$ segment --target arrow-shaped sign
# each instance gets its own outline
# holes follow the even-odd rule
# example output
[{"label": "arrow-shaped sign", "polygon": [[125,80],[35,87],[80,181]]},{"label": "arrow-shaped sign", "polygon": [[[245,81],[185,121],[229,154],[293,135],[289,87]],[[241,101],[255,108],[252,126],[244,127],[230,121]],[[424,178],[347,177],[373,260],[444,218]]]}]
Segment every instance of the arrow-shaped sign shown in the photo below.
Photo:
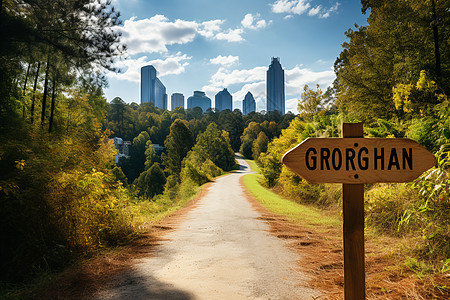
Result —
[{"label": "arrow-shaped sign", "polygon": [[283,163],[300,176],[312,183],[347,183],[354,184],[384,182],[407,182],[411,181],[436,164],[436,160],[433,154],[416,142],[410,139],[382,138],[308,138],[287,153],[283,157]]}]

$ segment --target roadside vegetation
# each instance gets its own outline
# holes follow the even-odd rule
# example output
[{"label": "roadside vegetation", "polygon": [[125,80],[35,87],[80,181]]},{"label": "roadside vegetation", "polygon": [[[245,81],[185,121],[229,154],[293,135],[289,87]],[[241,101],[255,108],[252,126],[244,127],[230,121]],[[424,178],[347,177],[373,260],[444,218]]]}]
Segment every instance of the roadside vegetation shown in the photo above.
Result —
[{"label": "roadside vegetation", "polygon": [[[378,184],[366,185],[365,199],[366,227],[368,234],[375,237],[398,238],[399,245],[390,249],[397,258],[396,263],[415,273],[419,280],[431,280],[434,284],[429,285],[430,294],[421,294],[426,298],[431,297],[444,298],[449,295],[448,277],[450,273],[450,170],[450,103],[448,97],[450,64],[448,51],[444,50],[449,40],[445,25],[450,16],[444,1],[391,1],[381,4],[375,1],[362,1],[362,12],[368,14],[368,25],[355,27],[346,32],[348,40],[343,43],[343,50],[335,64],[336,80],[333,87],[334,100],[329,100],[330,89],[324,93],[318,85],[314,90],[305,85],[298,107],[300,113],[280,135],[263,146],[268,150],[261,152],[256,150],[262,142],[254,125],[245,129],[243,139],[255,146],[250,152],[241,151],[244,155],[258,163],[262,177],[261,184],[283,196],[302,204],[309,204],[322,209],[341,208],[341,185],[323,184],[310,184],[282,165],[281,158],[289,150],[308,137],[340,137],[342,122],[364,121],[365,137],[408,138],[415,140],[435,154],[438,164],[413,182],[402,184]],[[262,126],[259,131],[264,132]]]},{"label": "roadside vegetation", "polygon": [[[342,199],[340,185],[310,184],[287,169],[280,161],[284,153],[308,137],[340,137],[342,122],[364,121],[365,137],[406,137],[417,141],[436,155],[439,164],[411,183],[366,185],[366,225],[369,236],[391,238],[399,245],[388,248],[397,263],[422,280],[430,282],[423,297],[444,297],[449,295],[450,251],[450,104],[448,97],[450,90],[449,13],[447,0],[362,1],[362,12],[368,15],[368,25],[349,29],[335,64],[336,82],[324,92],[320,86],[305,86],[297,107],[299,113],[253,112],[245,116],[238,110],[224,111],[176,108],[170,112],[154,107],[151,103],[137,104],[117,98],[108,103],[101,92],[107,83],[100,70],[115,71],[113,61],[125,54],[126,48],[120,41],[120,34],[112,30],[120,23],[120,15],[105,1],[58,1],[58,6],[50,1],[24,1],[8,0],[1,3],[0,92],[0,229],[2,240],[0,247],[0,297],[18,297],[23,284],[64,269],[69,265],[130,241],[146,229],[146,225],[181,207],[199,191],[202,184],[236,167],[234,152],[239,152],[259,166],[261,175],[251,175],[245,179],[255,196],[276,212],[288,216],[294,221],[305,218],[311,227],[318,222],[325,226],[335,226]],[[118,137],[131,142],[130,153],[115,165],[114,158],[117,152],[109,138]],[[290,200],[282,200],[258,186],[258,178],[263,186]],[[322,217],[322,211],[329,212],[331,217]]]}]

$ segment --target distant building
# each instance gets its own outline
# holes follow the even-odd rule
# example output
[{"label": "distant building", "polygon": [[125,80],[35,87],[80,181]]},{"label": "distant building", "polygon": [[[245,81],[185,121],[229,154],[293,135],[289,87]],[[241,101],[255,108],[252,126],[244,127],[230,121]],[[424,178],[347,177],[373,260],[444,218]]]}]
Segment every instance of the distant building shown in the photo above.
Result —
[{"label": "distant building", "polygon": [[167,109],[167,98],[166,89],[162,82],[157,77],[157,71],[152,65],[148,65],[141,68],[141,103],[152,102],[157,107],[163,109]]},{"label": "distant building", "polygon": [[232,95],[228,92],[227,88],[224,88],[222,91],[218,92],[215,96],[215,108],[219,111],[225,110],[228,109],[231,111],[232,111]]},{"label": "distant building", "polygon": [[184,95],[180,93],[173,93],[171,96],[171,110],[173,110],[178,107],[183,107],[184,109]]},{"label": "distant building", "polygon": [[115,157],[115,163],[117,164],[119,161],[120,157],[129,157],[129,154],[131,143],[130,141],[123,141],[123,139],[118,137],[114,137],[112,140],[117,151],[117,153]]},{"label": "distant building", "polygon": [[284,76],[284,72],[278,58],[273,57],[271,64],[267,72],[267,80],[266,84],[267,94],[267,103],[266,101],[267,108],[267,112],[272,111],[278,110],[281,114],[285,115],[285,93]]},{"label": "distant building", "polygon": [[164,147],[159,145],[160,144],[152,144],[153,148],[155,151],[156,152],[160,154],[160,153],[164,151],[165,148]]},{"label": "distant building", "polygon": [[243,101],[243,114],[246,115],[252,112],[256,111],[256,103],[253,96],[251,92],[248,92],[245,97]]},{"label": "distant building", "polygon": [[207,109],[211,108],[211,99],[206,96],[205,92],[201,91],[194,91],[194,94],[187,99],[187,108],[188,108],[200,107],[204,113]]}]

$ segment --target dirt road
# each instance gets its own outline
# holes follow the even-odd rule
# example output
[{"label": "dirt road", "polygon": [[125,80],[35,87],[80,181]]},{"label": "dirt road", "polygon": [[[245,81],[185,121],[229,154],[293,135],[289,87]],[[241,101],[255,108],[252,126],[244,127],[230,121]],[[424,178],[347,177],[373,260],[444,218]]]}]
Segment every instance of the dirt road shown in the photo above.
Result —
[{"label": "dirt road", "polygon": [[138,260],[130,271],[117,277],[109,286],[100,293],[98,299],[271,299],[314,299],[320,293],[305,286],[308,279],[297,269],[297,261],[302,258],[283,245],[284,241],[268,234],[268,226],[247,200],[239,183],[239,178],[249,172],[249,167],[245,161],[239,159],[241,171],[216,179],[205,196],[200,200],[198,204],[173,231],[166,235],[167,241],[156,247],[155,252],[151,257]]}]

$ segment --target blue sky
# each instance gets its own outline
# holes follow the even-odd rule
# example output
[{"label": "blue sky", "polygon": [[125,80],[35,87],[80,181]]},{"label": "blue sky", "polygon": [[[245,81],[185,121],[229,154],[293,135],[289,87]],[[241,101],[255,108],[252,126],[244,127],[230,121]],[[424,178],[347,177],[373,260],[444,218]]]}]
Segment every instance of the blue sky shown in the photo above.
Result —
[{"label": "blue sky", "polygon": [[158,71],[160,80],[166,85],[169,103],[171,94],[176,92],[183,93],[186,99],[193,94],[193,90],[203,90],[210,97],[214,107],[214,94],[226,87],[233,96],[233,108],[242,108],[242,100],[247,92],[251,91],[255,98],[258,111],[265,109],[265,89],[266,71],[273,57],[279,57],[285,73],[286,97],[286,111],[297,113],[296,107],[305,83],[314,88],[317,83],[324,91],[334,81],[333,63],[341,51],[341,45],[345,40],[345,31],[356,24],[365,26],[367,16],[361,13],[361,3],[356,0],[200,0],[113,0],[113,5],[121,12],[123,25],[117,28],[122,34],[122,40],[128,45],[128,51],[124,58],[115,64],[123,71],[117,74],[108,73],[109,87],[104,91],[108,102],[118,96],[128,103],[135,102],[140,104],[140,68],[151,63]]}]

